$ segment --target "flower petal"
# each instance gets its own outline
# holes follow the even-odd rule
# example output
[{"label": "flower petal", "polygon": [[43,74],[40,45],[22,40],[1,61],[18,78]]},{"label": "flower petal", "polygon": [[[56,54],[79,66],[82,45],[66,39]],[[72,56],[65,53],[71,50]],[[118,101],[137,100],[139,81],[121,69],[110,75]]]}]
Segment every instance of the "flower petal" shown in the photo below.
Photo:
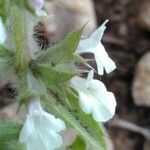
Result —
[{"label": "flower petal", "polygon": [[[110,113],[110,117],[111,119],[114,114],[115,114],[116,102],[114,94],[111,92],[107,92],[107,97],[108,101],[107,105],[107,109]],[[108,104],[109,102],[109,106]]]},{"label": "flower petal", "polygon": [[98,80],[94,79],[90,82],[88,89],[89,94],[96,96],[94,97],[99,96],[100,93],[101,96],[107,92],[107,90],[104,84],[102,84],[104,83]]},{"label": "flower petal", "polygon": [[35,12],[36,16],[43,17],[47,17],[48,16],[46,12],[45,11],[40,9],[36,9]]},{"label": "flower petal", "polygon": [[28,142],[28,138],[29,139],[32,134],[33,136],[33,134],[35,130],[34,131],[34,126],[33,121],[31,117],[27,116],[27,118],[22,129],[20,133],[19,140],[22,144],[23,143]]},{"label": "flower petal", "polygon": [[57,119],[52,115],[45,112],[44,111],[45,120],[45,124],[46,122],[47,126],[50,126],[50,128],[57,132],[61,132],[60,131],[65,129],[66,128],[65,124],[61,119],[57,118]]},{"label": "flower petal", "polygon": [[106,19],[108,20],[105,20],[101,26],[95,31],[91,34],[90,38],[95,38],[95,41],[97,41],[97,45],[99,41],[101,41],[103,35],[106,28],[105,24],[106,26],[106,23],[110,20]]},{"label": "flower petal", "polygon": [[27,150],[42,150],[40,149],[49,150],[54,150],[62,145],[63,142],[61,137],[58,133],[64,129],[65,129],[65,125],[63,121],[60,119],[56,119],[53,115],[49,114],[43,110],[40,104],[39,98],[37,98],[35,99],[30,104],[29,109],[29,113],[22,129],[20,133],[19,141],[25,144],[27,148]]},{"label": "flower petal", "polygon": [[[74,81],[75,86],[72,87],[79,92],[79,104],[82,110],[87,114],[92,113],[94,120],[101,122],[105,122],[112,118],[115,112],[116,106],[116,102],[113,93],[107,91],[106,87],[105,86],[101,81],[93,79],[93,71],[90,71],[88,75],[87,80],[83,79],[79,77],[75,77],[73,83]],[[82,89],[81,86],[82,82],[85,83],[82,85]],[[79,84],[79,88],[78,86]]]},{"label": "flower petal", "polygon": [[4,43],[6,39],[6,32],[5,27],[2,21],[1,17],[0,16],[0,45]]},{"label": "flower petal", "polygon": [[112,118],[114,116],[116,107],[116,103],[114,95],[110,92],[106,92],[108,93],[105,93],[105,96],[103,93],[102,97],[96,98],[94,104],[93,102],[93,107],[92,112],[93,110],[93,117],[96,121],[105,122]]},{"label": "flower petal", "polygon": [[100,42],[100,40],[101,40],[106,27],[105,28],[105,24],[109,21],[107,19],[98,29],[91,34],[91,36],[85,39],[81,39],[81,41],[79,43],[77,50],[76,49],[75,54],[88,53],[94,53],[95,51],[95,49]]},{"label": "flower petal", "polygon": [[88,87],[90,83],[93,79],[94,75],[94,71],[92,70],[90,71],[89,71],[86,82],[87,82],[86,85],[86,89]]},{"label": "flower petal", "polygon": [[52,130],[51,133],[53,140],[48,139],[51,141],[52,145],[54,148],[58,148],[62,145],[63,141],[60,135],[55,132]]},{"label": "flower petal", "polygon": [[70,80],[70,86],[76,90],[78,91],[83,90],[85,89],[87,85],[87,81],[84,79],[80,77],[76,76],[74,77]]},{"label": "flower petal", "polygon": [[91,104],[91,100],[90,97],[83,92],[79,92],[79,102],[80,106],[85,113],[88,114],[90,113],[92,108]]},{"label": "flower petal", "polygon": [[101,42],[102,37],[104,32],[106,28],[106,26],[105,26],[108,21],[107,19],[98,29],[91,34],[91,36],[85,39],[81,39],[78,46],[77,51],[76,49],[75,54],[88,53],[92,53],[94,54],[97,66],[98,72],[99,75],[103,75],[104,71],[104,68],[108,74],[109,73],[115,69],[116,67],[115,63],[110,59],[106,51],[105,50],[105,49]]},{"label": "flower petal", "polygon": [[105,116],[103,114],[104,110],[102,106],[100,105],[101,106],[97,105],[96,104],[95,100],[93,103],[92,114],[94,120],[100,122],[104,122],[105,118]]},{"label": "flower petal", "polygon": [[103,75],[104,71],[104,68],[108,74],[109,73],[115,69],[116,67],[115,63],[111,60],[111,57],[110,59],[106,51],[105,50],[104,46],[103,46],[100,42],[96,48],[95,54],[95,58],[97,65],[98,73],[99,75]]},{"label": "flower petal", "polygon": [[28,0],[28,3],[31,8],[36,9],[42,9],[42,8],[44,4],[44,0]]},{"label": "flower petal", "polygon": [[108,56],[105,60],[104,68],[105,68],[106,73],[109,73],[116,69],[116,65],[114,61],[109,57]]}]

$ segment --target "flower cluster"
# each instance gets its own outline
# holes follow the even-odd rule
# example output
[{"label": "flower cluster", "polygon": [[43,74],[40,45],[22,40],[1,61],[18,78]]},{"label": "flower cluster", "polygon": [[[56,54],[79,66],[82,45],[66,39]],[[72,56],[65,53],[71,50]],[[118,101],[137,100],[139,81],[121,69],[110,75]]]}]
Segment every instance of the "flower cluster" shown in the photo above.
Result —
[{"label": "flower cluster", "polygon": [[[60,132],[66,128],[65,124],[63,120],[59,119],[45,111],[42,106],[40,100],[43,95],[48,93],[44,78],[50,78],[56,82],[61,78],[62,73],[62,80],[60,79],[60,85],[63,81],[68,86],[69,82],[69,90],[73,88],[78,94],[79,104],[82,110],[86,114],[91,114],[95,122],[105,122],[112,118],[115,113],[116,103],[115,98],[113,93],[108,91],[105,86],[101,81],[94,79],[94,70],[89,70],[87,78],[83,78],[74,74],[78,74],[72,71],[72,63],[74,69],[76,62],[69,62],[71,58],[78,58],[74,56],[78,56],[83,53],[90,53],[94,54],[95,59],[97,66],[97,70],[98,75],[103,75],[105,70],[107,74],[111,72],[116,68],[114,61],[110,58],[101,42],[102,37],[104,32],[106,28],[105,24],[109,21],[107,19],[101,26],[88,37],[83,39],[76,39],[72,47],[77,50],[73,50],[71,54],[67,54],[71,52],[66,50],[73,43],[69,42],[74,40],[75,36],[71,37],[73,38],[66,44],[65,42],[70,38],[64,40],[61,44],[57,44],[55,48],[51,50],[50,54],[54,54],[56,49],[56,55],[61,55],[60,57],[54,56],[51,63],[47,65],[40,57],[35,57],[41,61],[38,61],[31,60],[30,62],[27,62],[27,67],[22,65],[23,60],[19,61],[21,56],[21,59],[25,58],[19,50],[19,60],[17,63],[21,62],[21,67],[28,68],[26,72],[30,72],[34,76],[33,83],[28,83],[30,84],[29,89],[35,88],[31,93],[28,100],[28,113],[23,127],[21,130],[19,138],[20,143],[25,144],[27,150],[53,150],[61,148],[63,141]],[[31,10],[32,8],[37,16],[48,16],[42,9],[44,5],[44,0],[27,0]],[[7,30],[4,21],[0,18],[0,45],[4,45],[5,41],[7,37]],[[44,86],[46,90],[43,93],[37,88],[35,83],[36,77],[41,79]],[[14,55],[15,54],[8,51],[7,57],[9,64],[15,64]],[[55,64],[55,61],[59,60],[62,57],[64,57],[61,63]],[[24,51],[26,48],[22,47],[23,44],[21,42],[21,47]],[[66,52],[59,51],[64,48]],[[38,73],[41,74],[38,76],[34,75]],[[9,58],[13,55],[13,59]],[[12,59],[13,63],[9,63]],[[48,82],[53,84],[53,81]],[[58,90],[55,86],[56,92]],[[19,36],[16,41],[18,42]],[[66,67],[68,70],[65,72]],[[25,38],[26,41],[29,38]],[[37,72],[36,69],[40,69]],[[35,84],[32,87],[31,84]],[[14,68],[17,69],[16,65]],[[32,77],[31,77],[29,81],[30,82]],[[58,74],[59,76],[55,78]],[[53,94],[55,98],[55,93]],[[68,62],[71,63],[68,65]],[[16,32],[18,36],[18,32]],[[64,41],[64,45],[62,44]],[[35,64],[35,68],[33,68]],[[45,76],[43,77],[43,73]]]},{"label": "flower cluster", "polygon": [[[40,104],[40,100],[33,100],[33,102],[29,104],[29,113],[26,120],[23,128],[20,134],[20,139],[21,143],[25,143],[27,147],[27,150],[31,150],[35,149],[40,150],[42,149],[47,150],[53,150],[62,146],[62,141],[61,137],[59,134],[60,131],[65,129],[65,125],[63,121],[54,117],[50,114],[46,113],[42,108]],[[79,95],[79,104],[82,110],[87,114],[91,113],[95,121],[101,122],[105,122],[112,118],[115,112],[116,104],[115,98],[113,93],[108,92],[104,84],[100,81],[93,78],[94,74],[93,70],[89,71],[87,79],[82,78],[78,76],[74,76],[69,82],[70,86],[76,90]],[[76,55],[89,52],[94,54],[96,61],[98,70],[98,74],[102,75],[105,69],[107,73],[113,71],[116,67],[115,63],[111,59],[108,55],[103,46],[100,40],[101,40],[103,33],[105,29],[105,25],[108,21],[107,19],[100,27],[87,38],[81,39],[77,48],[74,54]]]}]

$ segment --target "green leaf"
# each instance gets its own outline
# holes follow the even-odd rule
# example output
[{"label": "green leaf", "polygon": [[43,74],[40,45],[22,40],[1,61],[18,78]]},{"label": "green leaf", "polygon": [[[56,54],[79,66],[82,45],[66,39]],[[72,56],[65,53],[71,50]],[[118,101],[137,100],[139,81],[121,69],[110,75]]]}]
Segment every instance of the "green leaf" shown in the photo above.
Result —
[{"label": "green leaf", "polygon": [[61,63],[57,65],[54,67],[49,67],[51,66],[47,64],[45,65],[38,65],[37,71],[39,75],[47,86],[51,85],[55,85],[65,82],[69,80],[75,75],[77,74],[77,73],[74,63],[70,62],[72,63],[67,62],[65,63]]},{"label": "green leaf", "polygon": [[63,83],[69,80],[74,76],[78,74],[78,72],[76,68],[76,64],[74,63],[81,61],[81,59],[73,54],[76,49],[82,33],[82,29],[71,32],[63,41],[59,42],[61,43],[56,44],[48,49],[48,50],[43,52],[32,64],[31,66],[32,66],[31,70],[37,74],[43,80],[47,87],[50,87],[58,85]]},{"label": "green leaf", "polygon": [[67,60],[73,60],[74,58],[74,54],[73,54],[77,47],[80,39],[81,38],[82,30],[82,29],[78,30],[72,32],[67,36],[65,37],[63,41],[62,41],[57,44],[56,44],[48,49],[48,50],[44,52],[38,57],[37,61],[40,62],[45,63],[50,62],[48,63],[53,64],[55,65],[61,62],[63,62]]},{"label": "green leaf", "polygon": [[9,58],[14,57],[14,52],[9,50],[3,46],[0,46],[0,58],[3,57],[1,58],[11,57]]},{"label": "green leaf", "polygon": [[22,125],[16,123],[8,122],[0,122],[0,150],[2,145],[3,146],[1,143],[3,143],[13,140],[18,140],[19,134],[22,127]]},{"label": "green leaf", "polygon": [[1,16],[4,21],[5,21],[8,14],[8,9],[6,9],[10,6],[8,4],[9,0],[0,0],[0,18]]},{"label": "green leaf", "polygon": [[2,143],[2,145],[0,147],[2,150],[26,150],[25,145],[18,142],[20,141],[16,140],[11,140],[13,141],[9,141]]},{"label": "green leaf", "polygon": [[10,122],[4,122],[0,121],[0,150],[25,150],[23,149],[24,147],[24,146],[18,142],[19,136],[22,126],[21,124]]},{"label": "green leaf", "polygon": [[28,89],[32,94],[33,95],[37,96],[38,95],[44,95],[45,91],[45,87],[44,86],[41,82],[39,78],[37,78],[29,71],[28,70],[27,77],[27,83]]},{"label": "green leaf", "polygon": [[15,4],[16,5],[20,8],[24,8],[26,4],[26,0],[11,0],[11,4]]},{"label": "green leaf", "polygon": [[2,46],[0,46],[0,75],[2,75],[10,70],[13,70],[15,66],[14,53],[10,51],[6,48]]},{"label": "green leaf", "polygon": [[26,104],[32,97],[45,95],[47,89],[46,88],[43,83],[39,78],[35,78],[35,76],[29,71],[28,70],[27,74],[23,75],[19,81],[19,94],[18,98],[20,103],[20,107],[22,104]]},{"label": "green leaf", "polygon": [[86,144],[84,140],[80,137],[78,136],[74,143],[69,147],[69,150],[86,150]]},{"label": "green leaf", "polygon": [[74,62],[70,61],[66,62],[65,62],[57,64],[54,68],[54,70],[58,72],[67,74],[71,74],[71,76],[77,74],[77,72]]},{"label": "green leaf", "polygon": [[94,121],[91,115],[87,115],[81,110],[79,106],[77,97],[72,94],[68,94],[69,106],[61,104],[61,101],[64,101],[62,100],[57,100],[57,97],[46,97],[47,100],[42,99],[44,100],[43,101],[45,108],[48,112],[53,113],[58,117],[65,121],[65,122],[69,127],[73,127],[76,129],[80,136],[84,138],[87,142],[99,147],[100,149],[101,150],[106,150],[105,135],[103,126],[101,124]]},{"label": "green leaf", "polygon": [[93,143],[94,143],[94,139],[95,140],[101,149],[101,150],[106,149],[105,132],[104,128],[102,124],[97,122],[94,120],[93,119],[92,115],[88,115],[83,112],[79,106],[78,97],[78,96],[72,89],[68,89],[68,97],[71,107],[71,109],[73,113],[76,118],[85,129],[89,134],[90,132],[90,134],[93,139]]}]

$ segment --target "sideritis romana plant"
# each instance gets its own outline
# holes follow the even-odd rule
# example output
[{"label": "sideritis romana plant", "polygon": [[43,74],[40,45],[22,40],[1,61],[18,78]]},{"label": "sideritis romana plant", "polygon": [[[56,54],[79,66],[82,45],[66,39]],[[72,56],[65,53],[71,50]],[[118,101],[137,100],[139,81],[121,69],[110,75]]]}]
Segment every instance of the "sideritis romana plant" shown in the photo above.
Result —
[{"label": "sideritis romana plant", "polygon": [[[94,79],[94,74],[103,75],[105,70],[107,74],[111,72],[116,68],[114,61],[110,58],[101,42],[102,37],[106,27],[107,20],[95,31],[88,37],[81,38],[84,27],[73,31],[62,40],[53,44],[47,42],[46,39],[42,39],[43,35],[41,21],[49,17],[43,9],[44,0],[0,0],[0,74],[4,76],[6,75],[11,79],[18,90],[18,95],[17,99],[18,105],[18,110],[24,105],[26,106],[27,110],[26,120],[22,124],[15,122],[0,122],[0,150],[49,150],[62,149],[63,141],[60,132],[68,128],[74,128],[82,141],[84,141],[84,147],[79,150],[86,149],[86,145],[89,144],[96,146],[100,150],[107,150],[106,139],[106,134],[104,129],[102,123],[107,121],[113,117],[115,112],[116,104],[115,98],[113,93],[108,91],[105,86],[101,81]],[[93,53],[97,66],[97,71],[89,65],[87,61],[79,55],[83,53]],[[70,149],[75,149],[73,144]],[[83,77],[86,72],[87,77]]]}]

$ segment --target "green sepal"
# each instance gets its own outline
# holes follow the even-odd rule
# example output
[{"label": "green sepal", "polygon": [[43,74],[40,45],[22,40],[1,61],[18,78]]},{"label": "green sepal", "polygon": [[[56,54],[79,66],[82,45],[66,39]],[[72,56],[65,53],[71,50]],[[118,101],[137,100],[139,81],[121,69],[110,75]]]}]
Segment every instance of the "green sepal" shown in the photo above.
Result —
[{"label": "green sepal", "polygon": [[11,0],[11,5],[15,5],[19,8],[24,9],[26,5],[27,1],[26,3],[26,0]]},{"label": "green sepal", "polygon": [[37,61],[42,63],[46,63],[50,62],[49,63],[54,65],[54,66],[59,63],[62,62],[64,62],[70,60],[74,60],[74,53],[78,45],[79,41],[81,37],[82,31],[82,29],[78,29],[80,30],[76,30],[72,32],[68,35],[60,42],[51,47],[46,51],[41,54],[38,58]]},{"label": "green sepal", "polygon": [[2,150],[26,150],[25,145],[18,142],[20,141],[16,140],[11,140],[13,141],[9,141],[2,143],[2,145],[0,147]]},{"label": "green sepal", "polygon": [[40,78],[36,78],[32,73],[33,72],[27,71],[27,74],[23,75],[19,80],[19,86],[18,84],[19,94],[18,98],[19,102],[19,106],[20,108],[23,104],[27,104],[29,100],[33,98],[34,97],[45,95],[46,91],[47,90],[45,86],[41,80]]},{"label": "green sepal", "polygon": [[22,127],[22,125],[20,124],[9,122],[2,122],[2,120],[0,123],[0,150],[3,145],[4,144],[1,144],[2,143],[4,143],[14,140],[18,140],[20,131]]},{"label": "green sepal", "polygon": [[6,21],[7,16],[9,15],[9,10],[8,12],[9,8],[10,4],[9,6],[10,3],[9,0],[0,0],[0,17],[2,17],[2,20],[5,21]]},{"label": "green sepal", "polygon": [[0,121],[0,150],[24,150],[23,147],[24,147],[23,145],[19,143],[18,138],[19,140],[19,136],[22,126],[21,124],[10,122],[4,122]]},{"label": "green sepal", "polygon": [[11,70],[14,71],[15,65],[14,53],[3,46],[0,46],[0,75],[2,75],[7,72]]},{"label": "green sepal", "polygon": [[69,63],[62,63],[57,65],[53,67],[49,67],[51,66],[47,64],[41,65],[43,64],[39,65],[38,66],[37,71],[39,76],[44,82],[48,87],[49,83],[51,85],[55,85],[65,82],[69,80],[78,73],[77,72],[77,71],[75,67],[74,63],[70,62],[72,63],[67,62]]}]

